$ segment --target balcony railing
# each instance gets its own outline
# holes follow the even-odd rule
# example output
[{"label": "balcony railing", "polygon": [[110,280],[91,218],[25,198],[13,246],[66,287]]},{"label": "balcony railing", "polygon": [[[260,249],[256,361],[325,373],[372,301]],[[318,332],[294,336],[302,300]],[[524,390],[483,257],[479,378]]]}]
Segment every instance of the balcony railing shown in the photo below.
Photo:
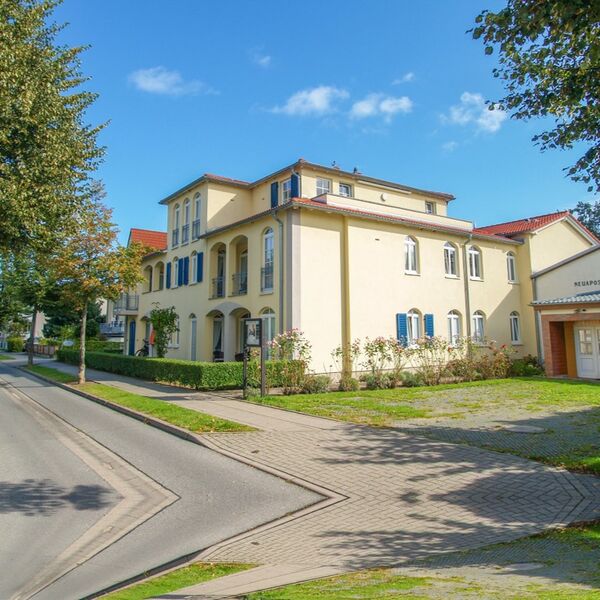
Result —
[{"label": "balcony railing", "polygon": [[261,291],[269,291],[273,289],[273,264],[268,264],[261,269]]},{"label": "balcony railing", "polygon": [[189,236],[190,228],[189,224],[187,224],[182,226],[182,238],[181,243],[184,244],[189,242]]},{"label": "balcony railing", "polygon": [[101,323],[99,326],[99,330],[102,335],[109,337],[120,337],[124,335],[125,330],[125,326],[123,322],[112,322],[110,323]]},{"label": "balcony railing", "polygon": [[239,273],[236,273],[232,276],[233,284],[231,295],[237,296],[238,295],[243,295],[247,294],[247,285],[248,279],[247,272],[243,272]]},{"label": "balcony railing", "polygon": [[172,230],[172,246],[174,247],[178,245],[179,243],[179,230],[178,228]]},{"label": "balcony railing", "polygon": [[137,313],[139,306],[139,296],[136,294],[122,294],[119,298],[115,303],[114,308],[114,312],[123,314],[124,313]]},{"label": "balcony railing", "polygon": [[224,277],[217,277],[212,279],[212,293],[211,298],[220,298],[224,297]]},{"label": "balcony railing", "polygon": [[192,228],[192,239],[194,240],[199,239],[200,235],[200,220],[198,219],[193,221]]}]

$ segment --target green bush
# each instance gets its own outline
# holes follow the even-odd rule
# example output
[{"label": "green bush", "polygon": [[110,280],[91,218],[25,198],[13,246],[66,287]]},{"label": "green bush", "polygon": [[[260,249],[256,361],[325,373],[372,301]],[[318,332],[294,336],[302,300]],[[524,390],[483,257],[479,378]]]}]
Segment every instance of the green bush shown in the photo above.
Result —
[{"label": "green bush", "polygon": [[[196,389],[233,389],[242,387],[243,379],[243,366],[241,362],[209,363],[183,360],[151,358],[120,355],[103,352],[86,352],[86,365],[90,368],[152,381],[157,381],[190,387]],[[283,387],[283,376],[292,368],[304,373],[304,364],[300,361],[267,361],[267,387]],[[58,359],[69,364],[78,364],[79,358],[78,349],[62,349],[58,350]],[[250,362],[248,374],[249,385],[255,387],[260,384],[260,368],[258,362]]]},{"label": "green bush", "polygon": [[24,349],[24,340],[20,337],[10,337],[6,339],[7,347],[7,352],[22,352]]},{"label": "green bush", "polygon": [[[123,350],[123,343],[121,342],[108,341],[95,339],[86,339],[86,351],[95,352],[101,352],[122,354]],[[72,348],[77,350],[79,347],[79,342],[77,341]]]},{"label": "green bush", "polygon": [[423,380],[419,373],[408,371],[403,371],[401,374],[402,385],[406,387],[416,387],[424,385]]},{"label": "green bush", "polygon": [[328,392],[331,381],[329,376],[325,375],[309,375],[304,378],[302,389],[303,393],[314,394]]},{"label": "green bush", "polygon": [[362,378],[366,385],[366,388],[370,390],[385,389],[395,388],[397,383],[395,376],[389,373],[377,372],[364,375]]},{"label": "green bush", "polygon": [[338,387],[339,391],[349,392],[352,391],[356,391],[360,389],[360,382],[356,379],[352,377],[348,376],[344,376],[340,379]]},{"label": "green bush", "polygon": [[510,375],[519,377],[526,376],[534,376],[543,374],[543,369],[539,365],[534,357],[528,356],[521,359],[517,359],[513,361],[510,367]]}]

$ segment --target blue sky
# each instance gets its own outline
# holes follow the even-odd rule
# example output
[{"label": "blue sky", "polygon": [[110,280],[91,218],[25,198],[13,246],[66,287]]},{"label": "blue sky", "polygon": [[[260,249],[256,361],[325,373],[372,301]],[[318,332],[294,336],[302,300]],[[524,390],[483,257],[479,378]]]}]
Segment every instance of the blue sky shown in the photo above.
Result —
[{"label": "blue sky", "polygon": [[251,181],[300,158],[328,165],[335,161],[348,171],[357,166],[363,173],[417,187],[452,193],[457,197],[449,209],[453,216],[471,219],[480,225],[572,207],[580,200],[590,198],[584,185],[565,179],[562,169],[577,159],[576,151],[539,153],[529,138],[543,127],[542,121],[522,122],[486,110],[483,101],[500,97],[503,89],[491,73],[496,59],[484,56],[482,46],[466,33],[480,9],[501,7],[501,2],[365,0],[304,0],[300,2],[241,0],[214,1],[188,0],[68,0],[55,12],[56,21],[69,23],[59,40],[70,45],[92,45],[83,55],[83,71],[92,78],[87,87],[101,94],[88,116],[92,123],[111,121],[99,139],[108,151],[98,176],[104,180],[123,242],[130,227],[165,229],[165,211],[157,201],[206,171]]}]

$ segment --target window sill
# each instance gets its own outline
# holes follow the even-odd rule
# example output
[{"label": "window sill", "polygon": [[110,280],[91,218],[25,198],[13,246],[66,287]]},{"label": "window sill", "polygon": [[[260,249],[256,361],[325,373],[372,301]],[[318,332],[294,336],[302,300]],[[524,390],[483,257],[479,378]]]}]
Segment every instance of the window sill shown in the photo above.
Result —
[{"label": "window sill", "polygon": [[172,344],[174,345],[169,344],[167,347],[167,349],[179,349],[180,347],[180,345],[178,344]]},{"label": "window sill", "polygon": [[264,289],[266,290],[261,290],[260,295],[269,295],[274,293],[274,290],[272,289]]},{"label": "window sill", "polygon": [[479,277],[469,277],[470,282],[471,281],[475,281],[482,282],[483,280],[483,278]]},{"label": "window sill", "polygon": [[445,274],[445,278],[448,279],[452,279],[456,280],[460,279],[458,275]]},{"label": "window sill", "polygon": [[406,269],[404,273],[405,275],[414,276],[419,276],[420,274],[419,272],[415,271],[406,271]]},{"label": "window sill", "polygon": [[522,346],[525,344],[521,341],[512,341],[509,343],[513,346]]},{"label": "window sill", "polygon": [[510,281],[510,280],[507,282],[511,285],[518,285],[521,283],[518,281]]}]

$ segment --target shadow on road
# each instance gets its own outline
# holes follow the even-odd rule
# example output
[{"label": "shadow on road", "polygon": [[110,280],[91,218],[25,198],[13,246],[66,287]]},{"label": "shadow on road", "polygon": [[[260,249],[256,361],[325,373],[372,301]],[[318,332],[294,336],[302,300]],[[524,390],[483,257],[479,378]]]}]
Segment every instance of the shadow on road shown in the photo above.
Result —
[{"label": "shadow on road", "polygon": [[59,510],[69,507],[82,511],[87,510],[100,510],[110,505],[114,493],[112,489],[96,485],[76,485],[70,490],[47,479],[27,479],[14,483],[0,480],[0,514],[9,513],[21,513],[26,516],[43,515],[50,515]]}]

